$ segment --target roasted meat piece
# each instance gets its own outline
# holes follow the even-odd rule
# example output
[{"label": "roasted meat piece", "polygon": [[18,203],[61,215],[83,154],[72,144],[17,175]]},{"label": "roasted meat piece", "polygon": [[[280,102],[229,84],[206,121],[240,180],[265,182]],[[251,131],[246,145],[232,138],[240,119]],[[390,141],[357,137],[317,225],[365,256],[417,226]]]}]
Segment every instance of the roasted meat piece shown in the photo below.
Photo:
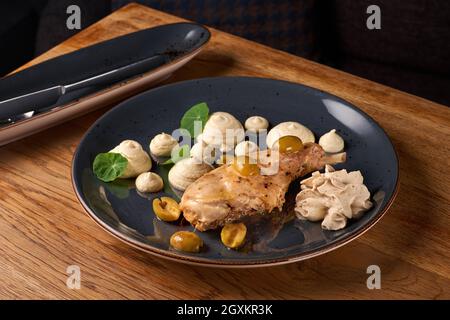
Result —
[{"label": "roasted meat piece", "polygon": [[[278,159],[278,170],[271,175],[261,175],[245,176],[241,174],[229,163],[207,173],[189,186],[183,194],[180,205],[185,218],[200,231],[217,228],[226,224],[237,221],[246,216],[272,213],[276,209],[281,210],[285,200],[285,195],[291,182],[297,178],[314,171],[322,169],[326,164],[333,164],[345,161],[345,153],[328,156],[318,144],[310,143],[305,145],[303,150],[291,153],[276,153],[272,152],[271,159]],[[263,173],[267,166],[267,162],[261,161],[258,165]]]}]

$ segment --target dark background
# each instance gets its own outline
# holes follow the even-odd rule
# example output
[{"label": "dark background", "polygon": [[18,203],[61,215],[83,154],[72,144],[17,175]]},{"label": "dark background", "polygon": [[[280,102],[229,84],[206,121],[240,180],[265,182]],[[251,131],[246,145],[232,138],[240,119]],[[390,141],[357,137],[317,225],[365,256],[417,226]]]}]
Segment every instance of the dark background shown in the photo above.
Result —
[{"label": "dark background", "polygon": [[[442,0],[285,0],[272,1],[261,0],[142,0],[136,2],[201,23],[352,73],[446,105],[450,105],[450,1]],[[44,52],[77,32],[66,28],[66,8],[72,4],[80,5],[82,29],[131,1],[128,0],[34,0],[22,1],[2,0],[0,4],[0,45],[1,53],[0,76],[6,74],[34,57]],[[367,6],[375,4],[381,8],[381,30],[368,30],[366,26]]]}]

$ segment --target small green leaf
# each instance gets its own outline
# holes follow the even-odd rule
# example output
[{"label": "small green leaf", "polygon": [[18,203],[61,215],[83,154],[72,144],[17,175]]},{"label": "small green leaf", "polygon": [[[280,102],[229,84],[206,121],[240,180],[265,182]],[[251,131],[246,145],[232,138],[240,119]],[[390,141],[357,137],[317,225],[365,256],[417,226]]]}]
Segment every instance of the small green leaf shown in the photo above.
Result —
[{"label": "small green leaf", "polygon": [[105,182],[109,182],[114,180],[123,174],[128,164],[128,160],[120,154],[116,153],[100,153],[95,157],[93,164],[93,169],[94,173],[97,177],[99,179]]},{"label": "small green leaf", "polygon": [[[188,130],[192,138],[196,138],[196,136],[201,132],[194,132],[195,125],[196,121],[201,122],[202,131],[205,124],[208,119],[209,114],[209,110],[208,105],[204,102],[192,106],[189,110],[186,111],[181,120],[180,124],[180,128]],[[200,129],[196,131],[201,131]]]},{"label": "small green leaf", "polygon": [[185,158],[189,157],[190,153],[190,149],[189,145],[186,144],[184,145],[176,147],[172,152],[173,156],[164,162],[160,163],[160,165],[169,165],[174,164],[179,161]]},{"label": "small green leaf", "polygon": [[181,160],[189,157],[190,155],[190,146],[186,144],[176,148],[173,154],[172,159],[173,162],[176,163]]},{"label": "small green leaf", "polygon": [[162,165],[170,165],[175,163],[173,161],[170,157],[169,159],[159,164]]}]

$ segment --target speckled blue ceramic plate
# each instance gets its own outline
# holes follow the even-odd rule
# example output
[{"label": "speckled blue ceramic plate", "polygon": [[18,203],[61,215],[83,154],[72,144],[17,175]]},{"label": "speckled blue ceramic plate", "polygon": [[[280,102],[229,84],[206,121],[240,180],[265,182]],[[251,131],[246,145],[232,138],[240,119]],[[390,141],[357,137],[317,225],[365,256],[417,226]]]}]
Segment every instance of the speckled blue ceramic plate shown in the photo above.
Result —
[{"label": "speckled blue ceramic plate", "polygon": [[[127,243],[158,256],[184,262],[213,266],[250,267],[286,263],[306,259],[335,249],[358,237],[376,223],[387,210],[392,202],[396,193],[398,174],[398,161],[392,144],[383,129],[361,110],[341,99],[321,91],[294,83],[258,78],[232,77],[221,77],[187,81],[168,85],[151,90],[125,101],[101,117],[88,131],[80,143],[73,159],[72,178],[77,196],[89,215],[105,230]],[[108,151],[125,139],[138,140],[147,150],[151,137],[162,132],[170,132],[178,127],[181,117],[190,106],[203,101],[208,103],[211,111],[228,111],[244,122],[249,115],[260,115],[266,117],[272,125],[285,121],[297,121],[307,126],[319,137],[333,128],[337,129],[345,140],[348,158],[345,164],[337,165],[336,169],[361,170],[375,205],[358,220],[352,220],[342,231],[323,231],[319,223],[290,219],[276,218],[265,221],[257,221],[250,228],[251,246],[244,246],[240,251],[230,250],[222,246],[218,230],[199,233],[205,244],[204,250],[196,254],[182,253],[169,248],[169,238],[177,230],[193,230],[193,226],[162,222],[155,217],[151,204],[152,198],[164,195],[174,196],[170,188],[166,187],[164,192],[148,195],[139,195],[134,186],[134,181],[123,180],[107,184],[97,180],[92,171],[92,162],[98,153]],[[294,181],[288,194],[286,208],[292,207],[299,183]]]}]

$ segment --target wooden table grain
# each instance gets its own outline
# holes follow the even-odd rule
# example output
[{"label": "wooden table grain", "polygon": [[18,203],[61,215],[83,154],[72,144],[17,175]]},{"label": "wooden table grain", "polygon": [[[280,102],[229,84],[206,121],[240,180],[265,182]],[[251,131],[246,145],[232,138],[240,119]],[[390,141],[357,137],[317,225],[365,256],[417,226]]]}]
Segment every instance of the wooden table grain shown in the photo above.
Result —
[{"label": "wooden table grain", "polygon": [[[102,230],[85,214],[72,189],[70,171],[73,153],[84,132],[106,109],[98,111],[0,148],[0,298],[98,299],[111,298],[164,299],[232,299],[236,298],[267,299],[314,299],[318,298],[379,299],[419,298],[430,299],[450,298],[450,108],[429,101],[349,74],[212,29],[212,39],[204,51],[166,82],[171,82],[207,76],[242,75],[276,78],[302,83],[337,95],[355,104],[379,122],[393,141],[400,157],[400,190],[396,200],[386,215],[376,226],[352,243],[325,255],[302,262],[269,268],[224,270],[190,266],[159,259],[126,245]],[[182,20],[134,3],[119,10],[30,62],[25,67],[96,42],[144,28]],[[381,289],[369,290],[366,285],[368,265],[378,265],[381,269]],[[69,289],[66,285],[68,265],[78,265],[81,270],[81,289]]]}]

